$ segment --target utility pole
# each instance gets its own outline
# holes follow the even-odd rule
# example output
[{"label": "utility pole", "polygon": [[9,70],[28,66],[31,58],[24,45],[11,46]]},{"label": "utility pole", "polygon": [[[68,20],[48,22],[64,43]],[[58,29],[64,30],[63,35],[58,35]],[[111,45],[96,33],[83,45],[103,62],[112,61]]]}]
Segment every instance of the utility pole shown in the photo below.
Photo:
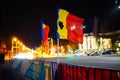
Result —
[{"label": "utility pole", "polygon": [[98,17],[95,16],[94,21],[94,30],[93,28],[94,35],[96,38],[96,40],[97,50],[99,50],[98,37]]}]

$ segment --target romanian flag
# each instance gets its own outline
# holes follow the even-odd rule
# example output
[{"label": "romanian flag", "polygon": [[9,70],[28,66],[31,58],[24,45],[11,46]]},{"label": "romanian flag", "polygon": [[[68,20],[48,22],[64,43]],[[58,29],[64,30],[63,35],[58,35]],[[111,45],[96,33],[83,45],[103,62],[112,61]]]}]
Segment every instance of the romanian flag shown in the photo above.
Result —
[{"label": "romanian flag", "polygon": [[42,31],[42,41],[45,47],[46,45],[47,47],[48,41],[48,35],[50,30],[49,26],[45,24],[41,21]]},{"label": "romanian flag", "polygon": [[72,14],[71,14],[67,11],[63,9],[58,9],[58,15],[57,24],[57,28],[58,34],[60,39],[67,39],[72,42],[77,43],[81,43],[82,45],[83,41],[83,25],[84,19],[82,18],[80,18]]}]

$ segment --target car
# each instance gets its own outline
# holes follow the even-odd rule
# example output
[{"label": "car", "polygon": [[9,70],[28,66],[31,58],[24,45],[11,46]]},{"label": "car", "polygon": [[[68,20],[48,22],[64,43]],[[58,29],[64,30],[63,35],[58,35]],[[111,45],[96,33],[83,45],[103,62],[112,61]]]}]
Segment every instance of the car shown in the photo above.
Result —
[{"label": "car", "polygon": [[111,50],[107,50],[107,51],[102,52],[102,55],[108,55],[112,54],[112,51]]},{"label": "car", "polygon": [[99,56],[98,52],[96,51],[92,52],[91,52],[89,56]]},{"label": "car", "polygon": [[73,56],[87,56],[87,54],[83,53],[77,53],[73,54]]}]

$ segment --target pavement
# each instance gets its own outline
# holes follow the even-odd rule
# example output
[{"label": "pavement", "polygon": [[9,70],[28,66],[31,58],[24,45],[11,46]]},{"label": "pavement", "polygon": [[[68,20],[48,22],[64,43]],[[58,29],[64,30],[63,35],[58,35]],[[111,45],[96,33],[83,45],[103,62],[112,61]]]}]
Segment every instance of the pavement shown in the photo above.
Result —
[{"label": "pavement", "polygon": [[0,80],[25,80],[25,78],[22,74],[17,71],[12,67],[8,64],[0,64]]}]

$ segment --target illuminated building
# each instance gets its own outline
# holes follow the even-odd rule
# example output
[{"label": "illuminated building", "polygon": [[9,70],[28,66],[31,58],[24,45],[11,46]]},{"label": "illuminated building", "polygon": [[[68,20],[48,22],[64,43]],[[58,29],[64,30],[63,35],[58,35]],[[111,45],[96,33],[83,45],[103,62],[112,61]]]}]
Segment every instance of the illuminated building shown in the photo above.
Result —
[{"label": "illuminated building", "polygon": [[[120,45],[119,47],[120,42],[119,37],[120,39],[120,34],[119,36],[120,32],[118,29],[118,31],[106,33],[99,33],[98,41],[96,41],[96,38],[93,33],[85,33],[84,36],[83,40],[84,38],[83,43],[84,44],[81,44],[79,45],[80,49],[85,50],[90,50],[103,49],[108,50],[109,49],[113,49],[113,45],[116,43],[117,47],[114,49],[120,50]],[[114,41],[112,40],[115,38],[119,38],[115,40],[117,41],[116,42]]]}]

